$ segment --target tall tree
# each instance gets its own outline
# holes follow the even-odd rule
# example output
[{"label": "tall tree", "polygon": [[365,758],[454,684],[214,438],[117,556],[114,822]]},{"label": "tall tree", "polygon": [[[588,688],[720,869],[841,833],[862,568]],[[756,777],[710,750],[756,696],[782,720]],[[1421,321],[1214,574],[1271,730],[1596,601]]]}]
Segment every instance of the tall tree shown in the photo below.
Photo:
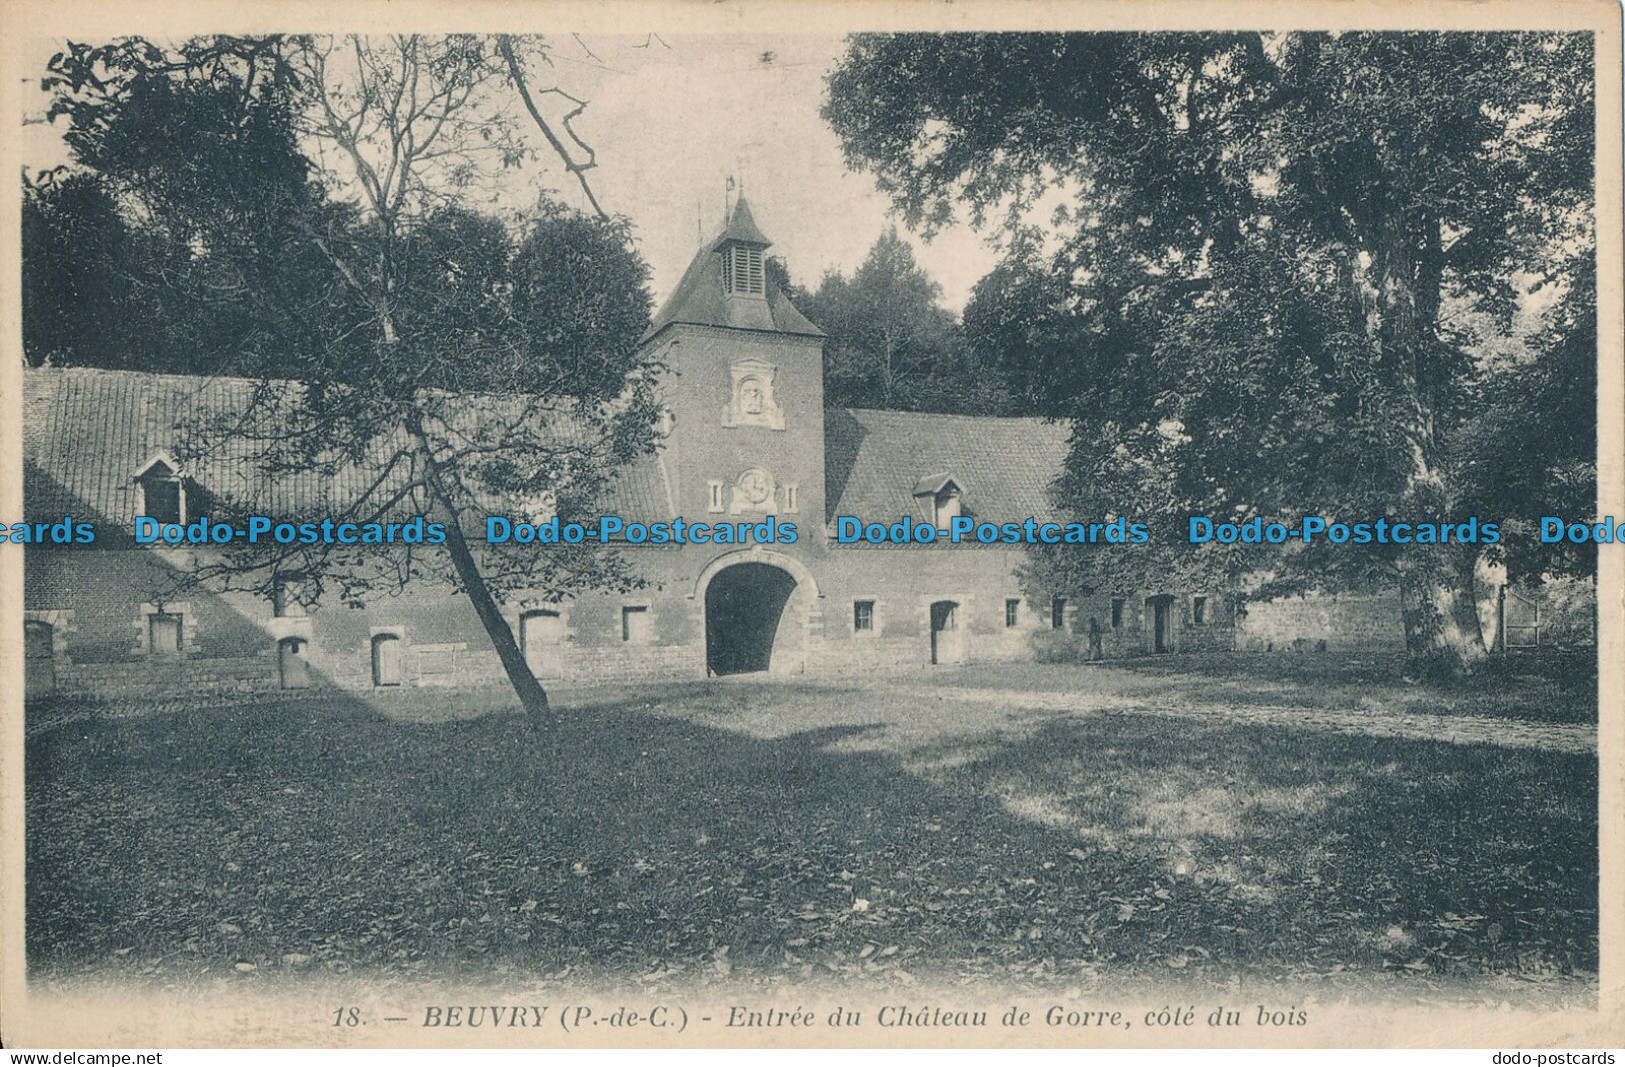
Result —
[{"label": "tall tree", "polygon": [[1504,543],[1491,551],[1496,559],[1505,563],[1511,581],[1535,581],[1546,575],[1596,575],[1596,545],[1540,541],[1538,516],[1584,517],[1593,513],[1597,504],[1597,423],[1591,416],[1597,399],[1597,350],[1596,269],[1594,261],[1580,259],[1574,263],[1564,293],[1543,316],[1539,330],[1508,360],[1489,363],[1480,378],[1475,414],[1451,443],[1454,461],[1464,473],[1463,495],[1476,513],[1507,515]]},{"label": "tall tree", "polygon": [[[468,595],[522,703],[534,717],[547,715],[548,703],[502,614],[497,596],[518,586],[558,594],[627,580],[614,559],[587,552],[513,554],[470,538],[478,516],[494,510],[529,512],[586,508],[618,466],[652,445],[652,369],[639,364],[635,345],[650,312],[646,268],[632,249],[625,221],[577,215],[544,201],[521,236],[467,206],[498,174],[537,154],[524,139],[520,103],[556,151],[566,150],[536,106],[524,71],[543,44],[533,39],[406,37],[205,38],[169,50],[135,39],[98,47],[74,45],[51,61],[54,114],[69,117],[67,140],[79,162],[115,183],[237,301],[257,340],[216,368],[264,378],[251,410],[193,429],[199,451],[247,440],[260,477],[221,506],[264,511],[287,475],[315,471],[331,487],[359,487],[328,504],[333,517],[365,522],[408,510],[443,522],[446,545],[364,558],[345,545],[293,545],[274,558],[228,553],[208,576],[271,593],[280,573],[299,572],[310,587],[333,580],[352,598],[437,571]],[[583,182],[586,164],[565,155],[564,164]]]},{"label": "tall tree", "polygon": [[878,239],[850,280],[837,271],[827,272],[814,292],[801,292],[798,307],[829,336],[825,345],[825,401],[831,407],[865,407],[970,414],[998,413],[1007,401],[996,369],[980,364],[964,342],[963,333],[953,314],[940,306],[941,288],[916,262],[912,248],[893,228]]},{"label": "tall tree", "polygon": [[[1467,500],[1460,452],[1450,445],[1474,413],[1477,366],[1440,317],[1447,301],[1509,319],[1522,277],[1560,278],[1591,249],[1592,72],[1590,35],[1513,33],[1119,34],[859,36],[830,80],[826,112],[855,168],[871,170],[915,225],[941,226],[964,204],[977,225],[997,221],[1010,236],[1011,258],[966,313],[978,344],[1017,356],[1016,378],[1046,413],[1079,420],[1065,486],[1081,494],[1108,472],[1150,463],[1167,484],[1116,504],[1147,506],[1171,528],[1185,515],[1304,514],[1456,522]],[[1460,666],[1481,655],[1470,547],[1380,546],[1364,559],[1398,579],[1409,648]],[[1269,566],[1312,583],[1327,559],[1293,549]],[[1032,220],[1041,199],[1057,195],[1069,200],[1040,225]]]},{"label": "tall tree", "polygon": [[139,233],[126,223],[109,189],[96,174],[67,174],[60,170],[42,173],[35,181],[25,176],[21,231],[24,351],[29,364],[82,365],[116,367],[148,365],[154,360],[152,326],[125,265],[142,258]]}]

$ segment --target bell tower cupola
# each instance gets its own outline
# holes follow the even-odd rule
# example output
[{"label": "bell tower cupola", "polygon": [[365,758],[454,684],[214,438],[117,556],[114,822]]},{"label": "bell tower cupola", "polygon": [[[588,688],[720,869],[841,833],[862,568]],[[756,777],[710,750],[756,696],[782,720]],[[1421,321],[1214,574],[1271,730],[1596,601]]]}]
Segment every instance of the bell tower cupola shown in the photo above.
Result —
[{"label": "bell tower cupola", "polygon": [[744,522],[775,515],[808,529],[803,551],[821,552],[822,539],[812,535],[824,524],[824,437],[822,331],[800,313],[766,270],[765,251],[773,243],[761,232],[744,197],[735,202],[721,233],[701,246],[679,283],[653,320],[642,342],[649,356],[663,365],[662,400],[668,414],[662,461],[675,514]]},{"label": "bell tower cupola", "polygon": [[724,231],[714,244],[721,272],[721,284],[730,324],[748,328],[773,329],[772,317],[769,311],[764,253],[771,243],[758,228],[745,198],[740,196]]}]

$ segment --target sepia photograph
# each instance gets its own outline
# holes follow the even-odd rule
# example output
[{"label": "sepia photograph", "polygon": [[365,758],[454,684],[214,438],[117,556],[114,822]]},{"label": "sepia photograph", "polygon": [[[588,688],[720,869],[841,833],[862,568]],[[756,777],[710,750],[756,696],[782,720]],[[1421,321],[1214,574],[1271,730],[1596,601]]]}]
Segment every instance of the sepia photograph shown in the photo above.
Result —
[{"label": "sepia photograph", "polygon": [[538,3],[449,15],[433,8],[4,13],[15,199],[7,202],[9,356],[0,383],[0,613],[5,614],[3,1036],[7,1048],[776,1046],[1618,1047],[1625,1039],[1619,992],[1621,433],[1620,9],[1607,3],[1334,7],[666,4],[611,12]]}]

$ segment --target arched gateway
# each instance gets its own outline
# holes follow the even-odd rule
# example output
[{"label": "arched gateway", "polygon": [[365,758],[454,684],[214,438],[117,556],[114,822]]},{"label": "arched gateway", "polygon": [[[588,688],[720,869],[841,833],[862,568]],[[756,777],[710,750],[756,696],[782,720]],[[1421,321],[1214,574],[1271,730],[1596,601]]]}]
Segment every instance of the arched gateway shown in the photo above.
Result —
[{"label": "arched gateway", "polygon": [[711,562],[696,584],[704,602],[707,674],[721,675],[797,668],[800,663],[810,599],[818,597],[816,585],[807,569],[798,561],[775,552],[752,550],[728,554]]},{"label": "arched gateway", "polygon": [[768,670],[771,666],[775,642],[785,613],[784,609],[797,584],[787,571],[767,563],[739,563],[719,571],[707,586],[705,604],[707,669],[710,674],[733,674]]}]

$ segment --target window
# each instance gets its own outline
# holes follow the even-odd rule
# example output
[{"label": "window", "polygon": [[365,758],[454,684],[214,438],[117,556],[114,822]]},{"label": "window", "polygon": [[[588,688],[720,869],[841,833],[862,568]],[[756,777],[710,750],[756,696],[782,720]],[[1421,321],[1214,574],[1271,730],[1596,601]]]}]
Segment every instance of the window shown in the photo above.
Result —
[{"label": "window", "polygon": [[450,644],[414,645],[415,665],[420,684],[442,684],[456,674],[456,647]]},{"label": "window", "polygon": [[402,642],[399,635],[392,633],[380,633],[373,637],[371,643],[371,652],[373,684],[381,687],[402,685]]},{"label": "window", "polygon": [[149,649],[153,655],[172,657],[180,655],[183,647],[182,615],[156,612],[148,616]]},{"label": "window", "polygon": [[1058,630],[1065,629],[1065,613],[1067,602],[1065,597],[1053,597],[1051,605],[1051,628]]},{"label": "window", "polygon": [[651,634],[649,609],[647,605],[628,605],[622,607],[622,640],[627,643],[640,644],[648,643]]},{"label": "window", "polygon": [[761,249],[736,244],[729,247],[724,259],[724,290],[729,294],[765,296],[765,277]]},{"label": "window", "polygon": [[723,482],[714,480],[708,482],[708,512],[722,512],[724,508],[724,487]]},{"label": "window", "polygon": [[1005,602],[1005,626],[1010,629],[1019,625],[1019,611],[1021,602],[1019,598],[1007,598]]},{"label": "window", "polygon": [[916,482],[912,495],[921,516],[942,531],[948,529],[954,520],[971,512],[962,499],[963,489],[949,473],[945,472],[922,477]]},{"label": "window", "polygon": [[304,577],[298,574],[289,574],[276,576],[273,601],[274,613],[276,617],[301,617],[307,614],[305,605],[302,599],[304,590]]},{"label": "window", "polygon": [[1114,629],[1120,629],[1123,625],[1123,620],[1125,604],[1125,599],[1120,597],[1115,597],[1111,599],[1111,627]]},{"label": "window", "polygon": [[796,513],[798,510],[798,487],[793,484],[786,484],[784,487],[785,499],[785,511],[788,513]]},{"label": "window", "polygon": [[858,600],[853,602],[853,626],[854,632],[873,632],[874,626],[875,600]]},{"label": "window", "polygon": [[1207,596],[1194,596],[1192,600],[1192,620],[1194,625],[1202,626],[1207,624]]},{"label": "window", "polygon": [[163,460],[155,460],[137,479],[141,492],[141,514],[162,524],[185,523],[184,492],[182,482],[174,468]]}]

